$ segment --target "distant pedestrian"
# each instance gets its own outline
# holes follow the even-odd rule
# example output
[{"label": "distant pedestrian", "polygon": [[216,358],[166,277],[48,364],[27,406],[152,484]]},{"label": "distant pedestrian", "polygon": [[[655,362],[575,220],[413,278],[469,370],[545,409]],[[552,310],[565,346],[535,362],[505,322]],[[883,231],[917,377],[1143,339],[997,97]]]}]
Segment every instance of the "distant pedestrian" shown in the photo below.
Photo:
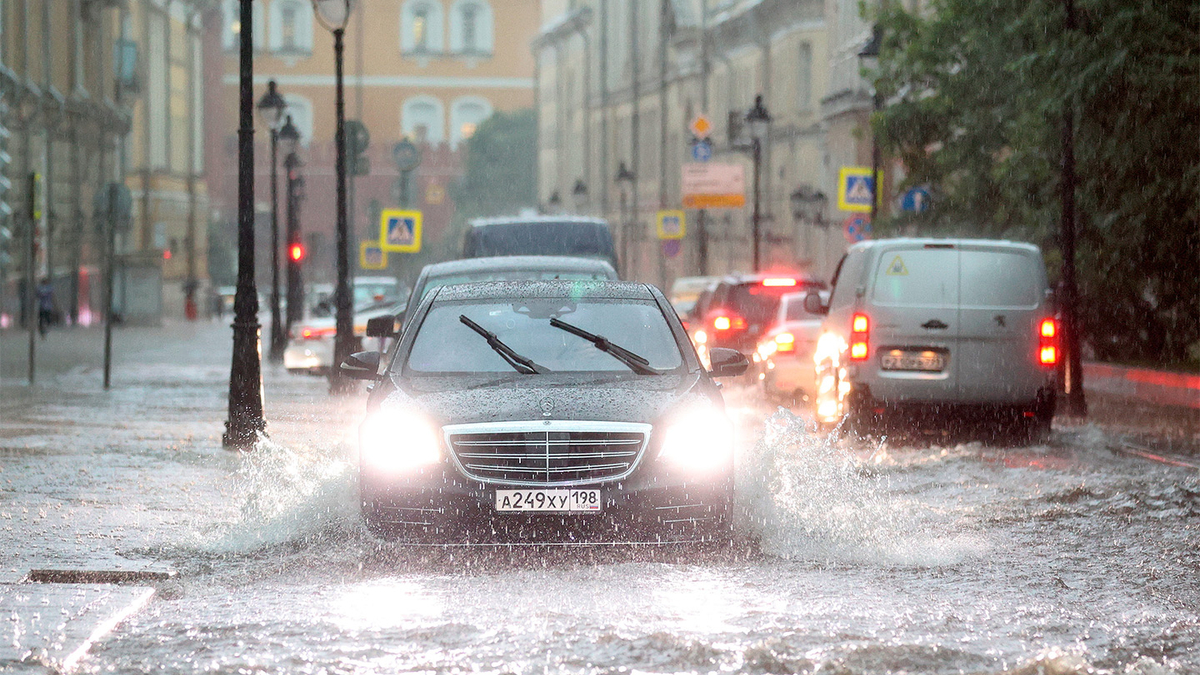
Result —
[{"label": "distant pedestrian", "polygon": [[37,288],[38,310],[38,327],[42,338],[46,337],[49,326],[53,323],[55,316],[55,307],[53,286],[48,278],[43,278]]}]

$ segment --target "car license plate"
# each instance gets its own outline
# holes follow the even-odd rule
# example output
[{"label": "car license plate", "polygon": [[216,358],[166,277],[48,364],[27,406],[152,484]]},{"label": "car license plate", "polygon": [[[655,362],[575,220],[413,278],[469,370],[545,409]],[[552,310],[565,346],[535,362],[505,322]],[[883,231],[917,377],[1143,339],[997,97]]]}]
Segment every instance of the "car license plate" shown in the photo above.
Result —
[{"label": "car license plate", "polygon": [[531,490],[496,490],[496,511],[503,512],[602,512],[600,491],[596,489],[533,489]]},{"label": "car license plate", "polygon": [[940,353],[932,351],[913,351],[891,350],[881,355],[881,367],[885,370],[920,371],[936,372],[944,370],[944,357]]}]

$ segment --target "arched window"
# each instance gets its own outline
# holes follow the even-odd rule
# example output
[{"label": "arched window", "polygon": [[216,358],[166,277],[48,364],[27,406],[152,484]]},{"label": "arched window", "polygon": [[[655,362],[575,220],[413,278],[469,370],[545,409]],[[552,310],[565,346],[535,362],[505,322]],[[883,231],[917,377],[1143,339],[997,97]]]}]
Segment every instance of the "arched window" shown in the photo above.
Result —
[{"label": "arched window", "polygon": [[300,145],[307,147],[312,139],[313,127],[313,119],[312,104],[310,100],[304,97],[290,94],[283,94],[287,107],[284,115],[290,115],[300,134]]},{"label": "arched window", "polygon": [[277,0],[270,5],[269,47],[274,52],[308,55],[312,53],[313,25],[312,3],[301,0]]},{"label": "arched window", "polygon": [[406,0],[401,15],[401,50],[405,53],[441,53],[444,47],[443,36],[444,32],[441,1],[433,0]]},{"label": "arched window", "polygon": [[425,142],[434,145],[441,143],[445,140],[444,125],[444,110],[442,102],[438,99],[428,96],[416,96],[405,101],[402,109],[401,126],[402,134],[417,143]]},{"label": "arched window", "polygon": [[[238,39],[241,33],[240,4],[237,0],[228,0],[224,5],[224,18],[223,45],[226,50],[233,51],[238,50],[239,44]],[[255,50],[263,49],[266,32],[264,15],[262,3],[255,0],[251,6],[253,29],[253,46]]]},{"label": "arched window", "polygon": [[467,54],[490,54],[493,50],[493,19],[490,4],[484,0],[457,0],[453,5],[451,11],[450,40],[450,51],[454,53]]},{"label": "arched window", "polygon": [[451,143],[456,146],[460,143],[470,138],[475,132],[479,124],[491,116],[493,111],[490,102],[482,97],[472,96],[465,96],[457,99],[452,103],[450,118]]}]

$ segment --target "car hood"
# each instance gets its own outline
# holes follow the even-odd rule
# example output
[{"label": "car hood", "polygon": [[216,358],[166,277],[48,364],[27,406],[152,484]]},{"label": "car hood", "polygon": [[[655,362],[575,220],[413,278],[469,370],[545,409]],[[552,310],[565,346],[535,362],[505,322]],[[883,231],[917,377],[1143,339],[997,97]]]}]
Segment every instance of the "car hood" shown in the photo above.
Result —
[{"label": "car hood", "polygon": [[579,420],[653,423],[676,408],[705,402],[708,397],[698,392],[699,374],[655,376],[638,376],[605,374],[553,375],[532,376],[515,374],[483,376],[443,377],[394,381],[398,388],[382,402],[383,410],[395,406],[417,408],[440,425],[489,422],[544,420]]}]

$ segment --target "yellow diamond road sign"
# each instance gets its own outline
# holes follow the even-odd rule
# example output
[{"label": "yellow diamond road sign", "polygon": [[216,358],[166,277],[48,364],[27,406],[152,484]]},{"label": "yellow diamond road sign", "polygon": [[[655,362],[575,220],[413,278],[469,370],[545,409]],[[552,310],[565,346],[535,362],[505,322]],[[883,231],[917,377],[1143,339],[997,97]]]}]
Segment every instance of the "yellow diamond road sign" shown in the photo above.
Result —
[{"label": "yellow diamond road sign", "polygon": [[692,121],[689,127],[694,136],[698,139],[704,139],[709,136],[713,128],[711,123],[705,115],[700,114]]}]

